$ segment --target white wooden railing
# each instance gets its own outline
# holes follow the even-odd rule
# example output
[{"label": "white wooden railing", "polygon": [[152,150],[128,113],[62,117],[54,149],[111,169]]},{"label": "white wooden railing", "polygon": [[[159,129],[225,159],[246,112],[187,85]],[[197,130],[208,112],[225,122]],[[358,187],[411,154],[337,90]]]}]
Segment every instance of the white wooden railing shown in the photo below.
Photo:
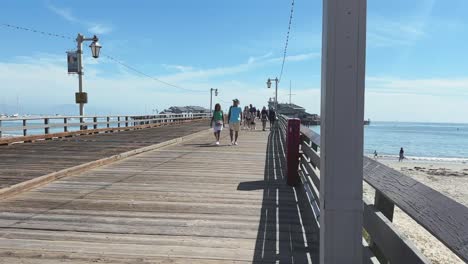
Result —
[{"label": "white wooden railing", "polygon": [[189,113],[183,114],[167,114],[136,116],[125,115],[113,116],[49,116],[29,117],[7,118],[0,118],[0,143],[8,143],[29,140],[42,137],[44,138],[59,137],[77,134],[84,134],[133,129],[191,121],[201,119],[208,118],[210,114],[201,113],[199,114]]}]

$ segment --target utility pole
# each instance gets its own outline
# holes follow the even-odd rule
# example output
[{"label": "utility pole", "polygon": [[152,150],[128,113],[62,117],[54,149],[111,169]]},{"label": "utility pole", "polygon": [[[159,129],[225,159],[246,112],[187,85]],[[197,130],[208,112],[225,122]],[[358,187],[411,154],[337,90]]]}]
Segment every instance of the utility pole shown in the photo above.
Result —
[{"label": "utility pole", "polygon": [[213,112],[212,106],[212,103],[213,91],[215,91],[215,96],[218,96],[218,89],[211,88],[210,91],[210,112],[211,116]]}]

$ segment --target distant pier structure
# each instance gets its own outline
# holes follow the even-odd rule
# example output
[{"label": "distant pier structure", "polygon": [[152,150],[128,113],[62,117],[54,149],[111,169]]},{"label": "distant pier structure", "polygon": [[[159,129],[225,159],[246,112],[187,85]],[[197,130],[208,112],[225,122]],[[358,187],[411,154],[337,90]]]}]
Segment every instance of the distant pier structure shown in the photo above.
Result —
[{"label": "distant pier structure", "polygon": [[[312,126],[320,125],[321,119],[318,114],[311,114],[306,112],[305,108],[295,104],[289,103],[278,103],[278,108],[277,110],[278,114],[281,114],[290,118],[298,118],[301,120],[301,124],[307,126],[307,127]],[[269,108],[274,108],[274,100],[270,99],[268,102]],[[370,125],[371,121],[372,120],[368,119],[364,121],[364,125]]]},{"label": "distant pier structure", "polygon": [[[301,120],[301,124],[308,126],[320,125],[320,116],[317,114],[311,114],[306,112],[305,108],[295,104],[289,103],[278,103],[278,107],[277,112],[290,118],[298,118]],[[268,104],[270,109],[275,107],[274,106],[274,100],[269,100]]]}]

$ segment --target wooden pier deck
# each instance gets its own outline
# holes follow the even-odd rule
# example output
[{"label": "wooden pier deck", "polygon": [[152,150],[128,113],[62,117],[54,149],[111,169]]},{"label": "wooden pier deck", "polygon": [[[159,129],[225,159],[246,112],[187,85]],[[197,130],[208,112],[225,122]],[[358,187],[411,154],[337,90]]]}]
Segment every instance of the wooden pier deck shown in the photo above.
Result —
[{"label": "wooden pier deck", "polygon": [[38,141],[33,143],[15,144],[8,146],[0,146],[0,189],[14,185],[23,182],[51,173],[125,152],[159,143],[175,138],[189,135],[195,132],[204,130],[208,128],[208,124],[206,120],[202,120],[179,124],[175,124],[147,129],[137,130],[123,131],[116,133],[112,133],[88,135],[51,140]]},{"label": "wooden pier deck", "polygon": [[318,229],[301,203],[301,192],[284,184],[285,163],[279,133],[273,132],[249,131],[240,133],[240,146],[228,146],[225,131],[221,146],[213,146],[212,134],[207,132],[187,142],[151,151],[76,175],[64,178],[0,202],[0,263],[161,263],[318,263]]}]

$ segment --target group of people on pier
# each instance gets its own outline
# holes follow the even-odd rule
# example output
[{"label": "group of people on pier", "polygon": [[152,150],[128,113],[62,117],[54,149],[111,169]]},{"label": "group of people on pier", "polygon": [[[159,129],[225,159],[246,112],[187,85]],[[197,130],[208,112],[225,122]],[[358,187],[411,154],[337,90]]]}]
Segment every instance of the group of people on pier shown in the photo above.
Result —
[{"label": "group of people on pier", "polygon": [[251,104],[244,107],[244,110],[239,106],[240,102],[238,99],[233,99],[233,105],[229,109],[226,117],[219,103],[216,103],[209,126],[213,128],[214,135],[216,140],[215,144],[219,146],[220,136],[221,132],[225,126],[226,120],[229,127],[231,145],[238,145],[239,132],[243,124],[243,130],[256,130],[256,121],[262,121],[262,131],[266,131],[266,125],[269,120],[271,130],[274,126],[275,122],[277,118],[275,110],[271,109],[267,110],[265,105],[261,111]]}]

